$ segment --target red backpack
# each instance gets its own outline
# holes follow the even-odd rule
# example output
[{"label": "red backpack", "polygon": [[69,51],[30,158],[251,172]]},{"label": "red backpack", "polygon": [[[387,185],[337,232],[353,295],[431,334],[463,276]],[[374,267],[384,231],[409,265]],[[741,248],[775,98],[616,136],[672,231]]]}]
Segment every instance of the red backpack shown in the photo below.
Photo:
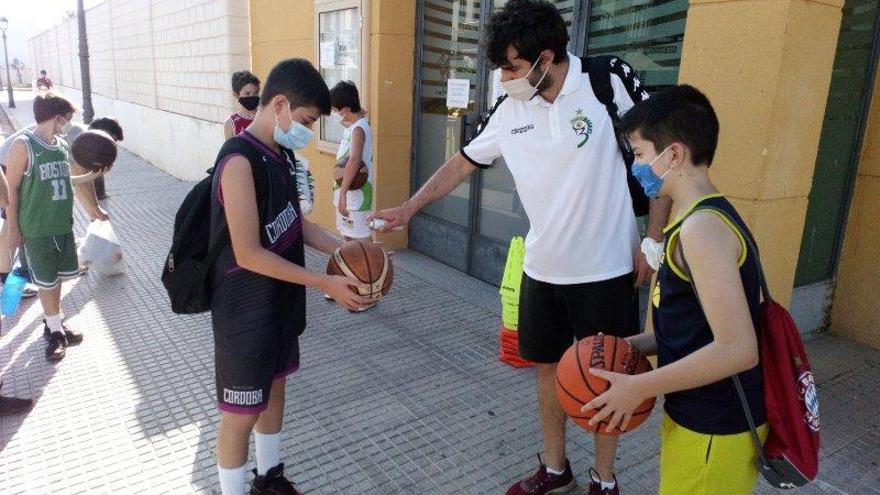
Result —
[{"label": "red backpack", "polygon": [[[739,224],[731,219],[730,224],[736,227],[756,260],[759,274],[763,301],[760,306],[760,326],[757,330],[757,336],[762,373],[764,398],[769,433],[762,447],[741,383],[736,375],[732,377],[750,428],[752,438],[759,452],[758,469],[772,487],[787,489],[799,487],[815,479],[818,471],[819,455],[819,415],[817,389],[799,331],[789,312],[771,298],[756,246],[750,236],[745,233]],[[712,210],[730,218],[723,210],[709,206],[700,206],[691,211]]]}]

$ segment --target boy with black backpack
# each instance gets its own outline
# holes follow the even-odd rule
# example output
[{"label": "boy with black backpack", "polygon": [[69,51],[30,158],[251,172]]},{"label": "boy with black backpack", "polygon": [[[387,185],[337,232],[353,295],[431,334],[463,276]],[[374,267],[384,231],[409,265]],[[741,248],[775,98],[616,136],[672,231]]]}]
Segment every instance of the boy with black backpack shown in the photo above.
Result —
[{"label": "boy with black backpack", "polygon": [[609,431],[619,424],[623,430],[640,401],[663,393],[665,414],[661,430],[660,494],[697,493],[751,494],[758,474],[756,463],[761,448],[752,437],[751,423],[760,442],[768,435],[757,330],[760,326],[761,271],[753,237],[734,207],[713,185],[708,174],[718,142],[719,122],[708,98],[692,86],[682,85],[657,93],[651,99],[638,103],[622,117],[621,126],[628,135],[636,160],[632,171],[649,197],[671,197],[675,218],[665,230],[666,246],[652,296],[654,333],[635,336],[629,341],[645,354],[657,354],[659,366],[655,371],[633,376],[592,369],[591,373],[612,383],[609,390],[584,406],[584,410],[599,409],[590,422],[608,421]]},{"label": "boy with black backpack", "polygon": [[218,467],[222,493],[238,495],[245,492],[245,467],[251,430],[256,430],[256,469],[251,494],[299,494],[283,473],[280,444],[286,377],[298,369],[300,362],[298,339],[306,327],[305,288],[310,287],[328,294],[345,309],[361,309],[371,302],[356,292],[360,284],[356,280],[312,272],[304,268],[304,243],[330,255],[341,243],[303,217],[296,177],[300,167],[293,152],[304,147],[313,138],[312,124],[322,116],[330,113],[330,92],[317,70],[305,59],[289,59],[276,64],[267,78],[253,124],[225,143],[218,156],[212,176],[210,203],[210,302],[215,344],[215,370],[218,405],[222,415],[217,442]]}]

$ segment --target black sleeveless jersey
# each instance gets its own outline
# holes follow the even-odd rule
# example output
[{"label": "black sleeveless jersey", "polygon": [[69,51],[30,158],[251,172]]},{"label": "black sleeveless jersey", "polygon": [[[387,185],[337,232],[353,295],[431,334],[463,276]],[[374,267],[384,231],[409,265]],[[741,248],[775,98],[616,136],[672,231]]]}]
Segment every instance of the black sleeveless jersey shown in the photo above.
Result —
[{"label": "black sleeveless jersey", "polygon": [[[735,222],[747,235],[752,236],[743,221],[729,201],[719,194],[702,197],[665,230],[666,240],[665,252],[658,274],[652,297],[653,321],[658,350],[658,365],[664,366],[683,358],[713,341],[713,334],[689,279],[689,272],[676,264],[672,254],[678,248],[680,230],[686,214],[699,206],[711,206],[724,212],[724,216],[714,211],[731,227],[742,242],[742,256],[739,261],[741,277],[754,327],[759,328],[760,280],[755,254],[751,252],[731,222]],[[664,409],[671,419],[688,429],[705,434],[732,434],[748,431],[749,427],[731,377],[720,381],[693,389],[667,394],[665,398]],[[762,388],[761,364],[739,375],[757,426],[766,421]]]},{"label": "black sleeveless jersey", "polygon": [[[295,158],[293,152],[284,148],[280,155],[257,139],[246,130],[230,139],[219,152],[213,181],[211,217],[211,243],[224,242],[226,246],[213,266],[212,277],[212,315],[217,343],[223,345],[224,335],[256,331],[252,345],[242,344],[242,339],[236,337],[234,349],[226,349],[242,356],[256,357],[266,345],[265,338],[286,338],[300,335],[305,327],[305,286],[293,284],[245,270],[237,265],[228,232],[221,183],[223,168],[233,155],[243,155],[251,162],[259,219],[260,240],[264,248],[297,265],[304,266],[303,226],[295,179]],[[229,145],[233,140],[245,140],[236,143]]]}]

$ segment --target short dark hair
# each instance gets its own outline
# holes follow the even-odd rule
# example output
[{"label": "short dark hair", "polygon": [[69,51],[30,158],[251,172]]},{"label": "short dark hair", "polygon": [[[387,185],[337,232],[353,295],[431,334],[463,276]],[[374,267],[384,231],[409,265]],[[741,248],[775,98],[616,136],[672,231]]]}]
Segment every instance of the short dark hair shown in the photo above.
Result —
[{"label": "short dark hair", "polygon": [[354,82],[350,81],[339,81],[330,91],[330,96],[331,106],[338,109],[349,107],[353,113],[362,111],[360,104],[359,92]]},{"label": "short dark hair", "polygon": [[260,83],[259,78],[249,71],[245,70],[243,71],[238,71],[233,73],[231,79],[231,86],[234,93],[238,94],[247,84],[255,84],[259,89]]},{"label": "short dark hair", "polygon": [[42,70],[41,69],[40,74],[45,75],[46,75],[46,70]]},{"label": "short dark hair", "polygon": [[51,91],[48,91],[42,94],[38,94],[34,99],[33,104],[34,119],[38,124],[49,120],[61,115],[65,115],[76,111],[75,105],[62,96]]},{"label": "short dark hair", "polygon": [[620,130],[629,135],[637,130],[645,140],[652,142],[658,152],[677,141],[689,147],[694,165],[706,164],[708,167],[713,162],[718,142],[719,122],[715,112],[708,98],[695,87],[688,85],[677,85],[655,93],[649,98],[638,103],[623,116],[619,124]]},{"label": "short dark hair", "polygon": [[124,136],[122,128],[116,119],[109,117],[103,117],[94,119],[87,128],[95,130],[102,130],[108,134],[116,141],[123,141]]},{"label": "short dark hair", "polygon": [[535,62],[542,51],[548,48],[554,52],[553,62],[557,63],[566,60],[569,37],[565,23],[561,15],[554,5],[544,0],[509,0],[502,9],[492,14],[487,27],[484,41],[489,59],[493,66],[500,67],[508,65],[507,50],[511,44],[517,50],[519,58]]},{"label": "short dark hair", "polygon": [[316,105],[321,114],[328,115],[331,108],[329,90],[321,75],[309,61],[301,58],[293,58],[282,61],[275,65],[268,75],[267,80],[261,94],[260,105],[265,108],[275,96],[282,95],[288,99],[292,108]]}]

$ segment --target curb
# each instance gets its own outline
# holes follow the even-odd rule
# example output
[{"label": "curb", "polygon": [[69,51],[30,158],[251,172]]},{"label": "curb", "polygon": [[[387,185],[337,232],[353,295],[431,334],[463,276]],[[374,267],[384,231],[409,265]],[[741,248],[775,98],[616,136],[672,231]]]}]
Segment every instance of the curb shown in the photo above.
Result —
[{"label": "curb", "polygon": [[6,104],[0,105],[0,109],[4,114],[10,121],[15,131],[22,129],[20,123],[15,115],[15,111],[11,111]]}]

